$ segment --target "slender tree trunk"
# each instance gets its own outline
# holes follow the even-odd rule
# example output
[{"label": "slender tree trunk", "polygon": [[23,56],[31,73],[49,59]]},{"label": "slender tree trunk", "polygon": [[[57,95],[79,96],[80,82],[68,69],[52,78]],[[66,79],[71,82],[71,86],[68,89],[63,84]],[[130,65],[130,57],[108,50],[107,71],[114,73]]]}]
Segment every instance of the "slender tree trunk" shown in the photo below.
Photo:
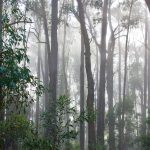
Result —
[{"label": "slender tree trunk", "polygon": [[[80,115],[82,116],[84,113],[84,41],[82,35],[81,36],[81,57],[80,61],[81,59],[80,70]],[[81,120],[80,123],[80,150],[84,150],[85,144],[84,146],[85,142],[85,124],[84,120]]]},{"label": "slender tree trunk", "polygon": [[[150,119],[150,51],[147,47],[148,53],[148,116]],[[148,26],[148,47],[150,47],[150,29]],[[150,125],[148,129],[149,131],[150,134]]]},{"label": "slender tree trunk", "polygon": [[81,27],[82,35],[84,40],[85,50],[85,65],[87,77],[88,87],[87,105],[89,119],[88,122],[88,149],[91,150],[95,150],[96,143],[95,130],[94,118],[89,116],[91,116],[91,113],[94,113],[94,84],[92,72],[91,67],[91,58],[90,46],[89,39],[87,31],[85,24],[85,19],[83,5],[81,1],[82,0],[77,0],[78,4],[79,14],[79,18]]},{"label": "slender tree trunk", "polygon": [[[3,40],[3,32],[2,34],[3,30],[3,24],[2,20],[3,14],[2,16],[3,6],[3,0],[1,0],[0,3],[0,68],[1,66],[3,61],[2,54],[3,48],[2,50]],[[2,89],[3,85],[0,84],[0,121],[3,121],[4,119],[4,106],[3,93]],[[5,143],[3,138],[3,141],[1,141],[0,149],[5,149]],[[0,80],[4,80],[2,78],[2,74],[0,72]]]},{"label": "slender tree trunk", "polygon": [[148,31],[148,24],[147,20],[148,21],[147,17],[147,13],[146,12],[145,25],[145,56],[144,61],[145,59],[144,72],[144,102],[143,107],[142,122],[142,135],[146,135],[146,113],[147,99],[147,89],[148,83],[147,85],[148,80],[147,77],[148,69],[147,71],[148,67],[147,69],[148,65],[148,59],[147,55],[148,57],[147,46],[148,46],[147,42],[148,38],[148,33],[147,35]]},{"label": "slender tree trunk", "polygon": [[[121,104],[121,100],[122,102],[121,97],[122,93],[121,95],[122,91],[121,93],[121,50],[120,37],[118,39],[119,55],[119,63],[118,78],[118,88],[119,94],[118,92],[119,96],[118,94],[119,98],[118,96],[119,100],[119,104]],[[118,122],[118,143],[119,141],[118,145],[118,149],[121,150],[121,140],[120,142],[121,138],[121,107],[119,107],[119,111]]]},{"label": "slender tree trunk", "polygon": [[105,122],[105,79],[106,63],[106,42],[107,26],[107,20],[108,4],[109,0],[105,0],[104,3],[103,9],[102,24],[101,41],[101,54],[100,61],[101,59],[100,70],[100,74],[99,91],[99,95],[97,109],[98,114],[97,119],[97,140],[98,144],[100,144],[103,149],[105,144],[104,142],[104,138]]},{"label": "slender tree trunk", "polygon": [[[45,54],[45,70],[44,83],[46,84],[44,84],[47,89],[48,89],[49,78],[48,75],[49,77],[50,63],[51,63],[50,60],[50,51],[51,53],[50,44],[49,35],[48,24],[46,15],[45,6],[45,0],[40,0],[40,1],[42,8],[42,14],[44,26],[45,37],[46,41],[46,44],[45,51],[46,49]],[[49,95],[47,90],[46,89],[45,96],[45,110],[48,111],[50,103],[49,105],[49,98],[48,100]],[[47,135],[47,132],[46,133]]]},{"label": "slender tree trunk", "polygon": [[107,66],[107,85],[108,101],[108,108],[109,108],[108,112],[108,116],[109,124],[108,122],[109,130],[109,150],[113,150],[117,149],[115,147],[115,131],[114,133],[115,127],[115,120],[114,111],[113,104],[114,106],[113,99],[113,65],[114,61],[113,59],[115,44],[115,40],[114,33],[111,20],[111,14],[110,10],[111,0],[110,0],[108,12],[108,16],[109,24],[111,32],[110,40],[108,45],[108,49]]},{"label": "slender tree trunk", "polygon": [[[0,3],[0,67],[2,64],[3,59],[2,61],[3,57],[2,59],[2,50],[3,52],[2,47],[3,42],[2,39],[2,25],[3,27],[2,20],[2,13],[3,5],[3,1],[1,0]],[[3,104],[3,98],[2,89],[2,85],[0,85],[0,121],[3,121],[4,117]],[[2,76],[0,73],[0,78],[2,81]]]},{"label": "slender tree trunk", "polygon": [[[39,117],[40,111],[39,100],[39,96],[37,93],[36,102],[36,122],[35,120],[36,124],[36,133],[38,137],[39,129],[39,119],[40,115]],[[41,73],[39,72],[41,72],[40,68],[41,64],[41,43],[38,43],[38,54],[37,69],[37,75],[38,81],[40,84],[40,79]],[[39,29],[39,38],[40,40],[41,30],[41,29]]]},{"label": "slender tree trunk", "polygon": [[62,93],[60,94],[67,94],[65,95],[69,96],[68,93],[68,86],[67,79],[66,68],[67,70],[66,65],[67,64],[66,61],[67,63],[66,59],[66,55],[64,54],[66,54],[65,50],[66,48],[66,44],[67,30],[67,25],[68,17],[68,13],[67,11],[66,17],[64,19],[64,32],[63,41],[62,56],[62,84],[61,82],[62,85],[61,86],[62,90],[61,88]]},{"label": "slender tree trunk", "polygon": [[58,55],[58,43],[57,34],[58,16],[58,0],[52,0],[52,8],[51,19],[52,23],[51,28],[51,50],[50,65],[49,63],[50,67],[49,69],[50,75],[50,82],[49,86],[50,90],[49,105],[48,112],[53,116],[52,120],[53,118],[52,124],[50,124],[47,130],[47,137],[51,137],[52,143],[53,141],[55,145],[56,143],[56,132],[55,127],[56,121],[55,112],[56,114],[56,109],[57,91],[57,73]]},{"label": "slender tree trunk", "polygon": [[125,105],[126,93],[126,89],[127,73],[127,68],[128,52],[128,44],[129,38],[130,22],[131,16],[133,4],[134,2],[134,0],[132,0],[130,6],[128,19],[127,32],[126,38],[125,51],[125,58],[124,65],[125,63],[124,68],[124,77],[123,92],[123,96],[122,109],[122,113],[121,128],[121,135],[120,139],[121,138],[120,140],[121,150],[124,150],[125,146],[124,148],[124,134],[125,118]]},{"label": "slender tree trunk", "polygon": [[[62,74],[61,78],[62,76],[61,81],[62,79],[61,84],[61,94],[64,95],[69,96],[68,84],[67,77],[67,64],[66,49],[66,45],[67,29],[68,15],[68,11],[67,11],[65,16],[64,19],[64,32],[63,41],[62,56]],[[70,150],[70,141],[71,140],[67,139],[65,145],[65,150]],[[69,115],[70,114],[66,113],[65,118],[65,119],[68,123],[69,119]],[[68,126],[67,131],[69,134],[69,128]],[[64,1],[64,4],[68,3],[66,2],[68,1]],[[66,106],[67,111],[68,109],[68,107],[70,106]]]},{"label": "slender tree trunk", "polygon": [[[114,131],[115,127],[115,120],[114,113],[113,104],[114,106],[113,101],[113,50],[114,52],[113,47],[109,49],[108,50],[107,66],[107,85],[108,101],[108,106],[109,110],[108,114],[109,124],[108,122],[109,128],[109,150],[114,150],[115,148],[115,135]],[[111,39],[113,40],[115,39]],[[113,42],[115,41],[111,41]],[[115,43],[111,43],[113,44]]]},{"label": "slender tree trunk", "polygon": [[44,110],[47,111],[48,111],[48,110],[49,102],[48,104],[49,100],[49,93],[48,89],[49,85],[48,82],[49,84],[49,68],[48,70],[49,66],[48,61],[47,50],[47,46],[45,46],[44,57],[44,72],[43,77],[44,85],[46,89],[44,93]]},{"label": "slender tree trunk", "polygon": [[50,46],[49,35],[48,24],[46,15],[45,6],[45,0],[40,0],[42,8],[42,14],[44,25],[44,29],[46,41],[47,50],[48,54],[48,62],[50,65],[50,49],[51,51]]},{"label": "slender tree trunk", "polygon": [[[140,97],[141,101],[141,124],[140,128],[141,126],[140,131],[140,135],[143,135],[143,120],[144,116],[143,118],[144,110],[144,90],[142,85],[141,89],[141,93]],[[141,148],[140,146],[141,150],[144,150],[141,144]]]}]

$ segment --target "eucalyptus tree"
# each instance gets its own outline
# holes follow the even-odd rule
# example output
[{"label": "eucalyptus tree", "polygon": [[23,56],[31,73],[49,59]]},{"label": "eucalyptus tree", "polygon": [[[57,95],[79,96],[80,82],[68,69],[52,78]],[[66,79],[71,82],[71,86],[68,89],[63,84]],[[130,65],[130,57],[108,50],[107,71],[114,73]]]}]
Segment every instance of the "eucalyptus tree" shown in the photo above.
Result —
[{"label": "eucalyptus tree", "polygon": [[58,43],[57,34],[58,16],[58,0],[52,0],[52,4],[51,21],[51,44],[50,61],[50,69],[49,67],[50,80],[49,87],[50,93],[48,105],[47,111],[51,114],[49,115],[53,116],[53,120],[51,124],[49,123],[46,129],[46,136],[49,138],[51,138],[52,142],[56,143],[55,142],[57,137],[56,132],[55,126],[56,122],[55,113],[56,113],[56,109],[57,93],[57,75],[58,69],[57,71],[58,61]]},{"label": "eucalyptus tree", "polygon": [[[3,6],[3,1],[0,1],[0,68],[2,64],[3,59],[2,61],[3,57],[2,59],[2,47],[3,43],[2,38],[2,33],[3,23],[2,18],[3,18],[2,14]],[[2,85],[0,85],[0,121],[2,121],[4,116],[2,106],[3,108],[3,100],[2,89]],[[0,71],[0,78],[2,78],[2,75]]]},{"label": "eucalyptus tree", "polygon": [[77,0],[78,4],[79,15],[79,19],[83,38],[84,39],[85,53],[85,65],[87,78],[88,86],[87,104],[88,118],[88,149],[91,150],[95,150],[96,148],[96,141],[95,130],[94,119],[92,114],[94,114],[94,84],[92,72],[91,67],[91,53],[89,39],[85,23],[85,15],[82,1],[81,0]]},{"label": "eucalyptus tree", "polygon": [[121,145],[121,150],[124,150],[125,146],[124,148],[124,133],[125,119],[124,121],[125,116],[124,111],[125,113],[125,105],[126,95],[126,91],[127,75],[127,68],[128,54],[128,50],[129,46],[128,48],[129,36],[130,27],[131,15],[133,6],[134,0],[132,0],[129,7],[129,13],[128,18],[127,31],[126,38],[125,49],[125,53],[124,68],[124,76],[123,91],[123,99],[122,110],[122,114],[121,129],[121,141],[120,139]]},{"label": "eucalyptus tree", "polygon": [[113,93],[114,87],[114,80],[113,82],[114,78],[114,52],[116,39],[115,34],[116,29],[113,29],[112,23],[111,8],[111,0],[109,2],[108,12],[108,16],[109,26],[111,33],[110,38],[108,44],[108,48],[107,65],[106,69],[107,73],[107,85],[108,101],[108,118],[109,134],[109,150],[114,150],[116,148],[115,145],[115,123],[114,106],[114,91]]},{"label": "eucalyptus tree", "polygon": [[97,108],[97,140],[98,144],[100,144],[104,149],[104,138],[105,122],[105,84],[106,78],[105,80],[106,64],[106,43],[107,27],[107,18],[108,8],[109,0],[105,0],[104,3],[103,10],[102,21],[101,38],[101,50],[100,61],[101,59],[100,68],[100,73],[99,90],[99,94]]}]

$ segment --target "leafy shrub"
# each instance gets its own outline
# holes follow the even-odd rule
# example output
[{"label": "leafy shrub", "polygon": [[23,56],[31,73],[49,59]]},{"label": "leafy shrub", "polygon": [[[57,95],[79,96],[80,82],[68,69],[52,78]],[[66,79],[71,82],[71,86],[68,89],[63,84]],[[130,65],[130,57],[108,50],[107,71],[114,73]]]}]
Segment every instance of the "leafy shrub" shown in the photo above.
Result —
[{"label": "leafy shrub", "polygon": [[0,122],[0,145],[2,145],[4,139],[7,140],[11,141],[11,143],[10,144],[14,142],[21,141],[27,137],[31,137],[33,133],[32,123],[26,119],[26,117],[22,115],[18,115],[14,114],[10,116],[7,120],[3,121]]},{"label": "leafy shrub", "polygon": [[[56,121],[55,121],[53,116],[50,113],[46,112],[42,114],[41,118],[43,122],[42,126],[46,129],[49,125],[53,124],[55,129],[55,134],[47,138],[45,137],[37,137],[36,134],[33,137],[25,138],[24,143],[24,148],[27,150],[50,150],[61,150],[63,146],[67,146],[65,145],[72,147],[71,143],[68,141],[77,137],[78,133],[76,130],[76,126],[78,122],[78,118],[77,113],[75,108],[71,106],[71,102],[69,98],[65,96],[61,96],[57,101],[56,106]],[[54,138],[55,140],[55,141],[53,140]]]}]

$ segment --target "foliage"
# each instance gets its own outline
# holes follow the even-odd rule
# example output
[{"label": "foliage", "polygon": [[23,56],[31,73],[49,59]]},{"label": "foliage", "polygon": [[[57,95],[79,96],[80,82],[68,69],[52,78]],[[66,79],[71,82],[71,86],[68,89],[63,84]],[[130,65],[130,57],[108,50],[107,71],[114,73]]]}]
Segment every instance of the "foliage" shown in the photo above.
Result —
[{"label": "foliage", "polygon": [[149,150],[150,148],[150,141],[149,143],[150,139],[150,131],[149,133],[150,127],[150,119],[148,116],[147,122],[148,130],[146,134],[147,135],[142,135],[138,138],[138,142],[139,140],[143,149],[144,147],[144,150]]},{"label": "foliage", "polygon": [[[57,102],[56,109],[56,116],[57,120],[54,125],[56,130],[56,133],[52,135],[54,137],[55,141],[53,141],[52,137],[48,138],[40,137],[39,139],[37,136],[33,138],[29,138],[25,140],[25,144],[24,145],[26,149],[47,149],[54,150],[52,149],[58,150],[71,139],[75,139],[78,134],[78,133],[76,130],[77,121],[76,112],[75,108],[71,106],[71,102],[69,98],[65,96],[61,96],[58,100]],[[48,124],[53,124],[54,122],[54,117],[49,113],[47,112],[43,113],[41,120],[42,118],[43,122],[43,127],[46,127],[50,125]],[[65,120],[66,116],[68,116],[67,119],[66,118]],[[69,145],[72,143],[68,143]]]},{"label": "foliage", "polygon": [[78,120],[82,122],[85,121],[90,122],[91,121],[95,121],[96,119],[96,112],[91,110],[87,108],[84,112],[81,113],[78,119],[80,119]]},{"label": "foliage", "polygon": [[[132,0],[126,0],[121,2],[120,1],[119,5],[122,11],[122,13],[121,24],[124,29],[127,29],[128,27],[128,22],[130,26],[130,28],[136,28],[139,24],[141,18],[141,14],[137,14],[138,11],[140,6],[138,2],[137,4],[137,0],[133,0],[133,3]],[[132,11],[130,18],[129,18],[129,12],[130,8],[131,9],[131,13]],[[135,10],[135,13],[132,12],[134,12]],[[130,23],[129,20],[129,19],[130,19]]]},{"label": "foliage", "polygon": [[[26,64],[29,63],[29,59],[27,55],[27,41],[26,30],[25,26],[26,22],[31,22],[31,21],[28,17],[27,19],[25,12],[23,14],[23,12],[18,6],[18,5],[17,1],[14,0],[10,1],[5,1],[4,6],[2,22],[3,24],[3,31],[2,36],[3,34],[2,53],[2,63],[0,66],[0,75],[1,73],[0,80],[0,87],[2,87],[2,95],[4,99],[2,106],[0,106],[0,109],[3,109],[4,106],[9,108],[12,103],[13,103],[20,112],[22,108],[25,109],[29,104],[33,102],[33,99],[27,89],[30,86],[34,87],[35,90],[33,92],[40,94],[43,89],[43,86],[38,84],[38,80],[32,75],[29,69]],[[13,22],[12,20],[13,17]]]},{"label": "foliage", "polygon": [[31,137],[31,136],[33,133],[32,123],[26,119],[26,117],[22,115],[12,114],[14,115],[12,115],[7,119],[5,121],[1,121],[0,124],[0,148],[2,144],[4,139],[6,139],[11,141],[11,143],[14,142],[25,139],[27,137]]}]

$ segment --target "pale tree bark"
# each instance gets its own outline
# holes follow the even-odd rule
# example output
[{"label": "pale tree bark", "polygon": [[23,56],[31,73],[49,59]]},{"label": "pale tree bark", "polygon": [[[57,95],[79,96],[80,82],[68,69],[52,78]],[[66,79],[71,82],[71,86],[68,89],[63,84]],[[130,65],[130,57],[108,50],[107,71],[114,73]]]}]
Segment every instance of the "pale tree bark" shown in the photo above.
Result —
[{"label": "pale tree bark", "polygon": [[[121,71],[122,65],[122,61],[121,48],[120,33],[120,20],[121,18],[119,14],[118,27],[118,45],[119,55],[118,64],[119,62],[118,67],[118,102],[119,106],[120,106],[120,105],[122,102],[122,88],[121,79],[122,75]],[[118,149],[121,150],[121,110],[122,108],[120,107],[118,109],[119,113],[118,114]]]},{"label": "pale tree bark", "polygon": [[[119,61],[118,76],[118,89],[119,93],[118,94],[119,104],[121,104],[121,103],[122,99],[121,101],[122,96],[121,98],[122,93],[121,88],[121,48],[120,37],[120,33],[119,35],[118,41],[119,55]],[[119,107],[119,111],[118,122],[118,138],[119,138],[118,142],[119,140],[118,145],[118,149],[121,150],[121,140],[120,142],[121,138],[121,107]],[[119,28],[120,30],[120,27]]]},{"label": "pale tree bark", "polygon": [[79,17],[81,27],[82,35],[84,40],[85,50],[85,65],[87,77],[88,87],[87,104],[88,113],[89,118],[88,123],[88,150],[95,150],[96,143],[95,130],[94,118],[92,116],[92,119],[89,115],[91,115],[91,113],[94,113],[94,84],[92,72],[91,65],[91,58],[90,46],[89,39],[85,23],[85,18],[84,14],[83,3],[82,4],[81,0],[77,0],[78,3]]},{"label": "pale tree bark", "polygon": [[104,2],[103,11],[102,20],[102,24],[101,41],[101,49],[100,62],[101,60],[100,67],[100,73],[99,90],[99,94],[97,108],[97,140],[98,144],[102,146],[103,149],[105,144],[104,139],[105,122],[105,80],[106,64],[106,42],[107,26],[107,18],[108,8],[108,4],[109,0],[105,0]]},{"label": "pale tree bark", "polygon": [[[36,133],[38,137],[39,131],[39,119],[40,115],[39,117],[40,113],[40,108],[39,104],[40,106],[39,102],[40,98],[38,94],[37,93],[36,100],[36,119],[35,117],[36,121],[35,120],[36,128]],[[41,72],[40,74],[41,70],[41,44],[39,41],[38,46],[38,53],[37,68],[37,75],[38,81],[40,84]],[[38,26],[39,26],[39,39],[40,41],[41,31],[40,22]]]},{"label": "pale tree bark", "polygon": [[[64,30],[63,41],[62,56],[62,68],[60,69],[62,69],[61,73],[62,71],[61,80],[61,93],[62,95],[67,94],[65,95],[69,96],[68,93],[69,95],[68,90],[67,75],[67,66],[66,53],[65,48],[66,50],[66,45],[67,31],[67,26],[68,16],[68,12],[67,12],[64,18]],[[64,3],[65,5],[65,2]]]},{"label": "pale tree bark", "polygon": [[[62,55],[62,66],[61,70],[62,68],[61,73],[62,73],[61,78],[61,95],[65,95],[69,97],[68,81],[67,78],[67,63],[68,59],[67,57],[69,56],[66,56],[66,51],[67,47],[66,44],[67,40],[66,42],[67,38],[66,40],[67,36],[67,31],[68,15],[68,11],[67,11],[64,17],[64,31],[63,40]],[[65,145],[65,150],[69,150],[70,148],[70,141],[71,140],[67,139]],[[68,123],[69,119],[69,115],[70,114],[66,113],[65,118],[65,119]],[[63,3],[63,5],[67,4],[68,1],[66,0],[66,1],[64,0]],[[69,134],[69,128],[68,126],[67,131]],[[66,109],[69,109],[69,106],[66,106]]]},{"label": "pale tree bark", "polygon": [[[82,35],[81,36],[81,55],[80,62],[81,60],[80,64],[81,62],[80,67],[80,115],[82,116],[84,113],[84,82],[85,84],[84,79],[84,65],[85,67],[84,60],[84,41]],[[80,122],[80,150],[84,150],[85,146],[85,122],[86,121],[82,120]]]},{"label": "pale tree bark", "polygon": [[[148,50],[148,115],[150,118],[150,50]],[[149,33],[148,38],[149,36],[148,41],[148,48],[150,45],[150,30],[149,32],[150,29],[148,28],[148,35]],[[146,3],[148,7],[148,8],[150,12],[150,0],[145,0]],[[149,133],[150,131],[150,125],[148,131]]]},{"label": "pale tree bark", "polygon": [[44,71],[43,78],[44,86],[46,89],[44,93],[44,111],[47,111],[48,109],[48,105],[49,107],[48,103],[49,99],[48,101],[49,97],[49,93],[48,89],[49,85],[48,82],[49,84],[49,71],[48,56],[47,51],[47,47],[45,44],[44,57]]},{"label": "pale tree bark", "polygon": [[148,56],[147,58],[148,54],[148,49],[147,51],[148,43],[147,44],[148,37],[148,33],[147,35],[148,31],[148,22],[147,13],[146,11],[145,24],[145,53],[144,62],[145,60],[144,69],[144,98],[143,105],[142,120],[142,135],[146,135],[146,113],[147,99],[147,92],[148,80],[147,76],[148,78],[147,72],[148,74]]},{"label": "pale tree bark", "polygon": [[113,106],[114,108],[113,95],[113,66],[114,61],[113,59],[114,55],[115,41],[116,39],[115,38],[114,31],[112,26],[111,15],[111,9],[110,11],[111,4],[111,0],[109,2],[108,15],[109,25],[111,33],[109,42],[108,46],[108,50],[107,65],[107,85],[108,101],[108,118],[109,134],[109,150],[113,150],[116,149],[115,146],[115,121],[114,110]]},{"label": "pale tree bark", "polygon": [[[47,19],[46,14],[45,7],[46,3],[45,5],[45,0],[40,0],[42,11],[43,24],[45,35],[46,42],[45,53],[45,68],[44,83],[45,86],[48,90],[49,77],[50,63],[50,54],[51,50],[50,47],[49,32]],[[49,105],[48,92],[46,89],[45,94],[45,110],[48,111]]]},{"label": "pale tree bark", "polygon": [[128,20],[127,29],[126,39],[125,48],[125,53],[124,68],[124,77],[123,90],[123,94],[122,109],[122,113],[121,128],[121,134],[120,138],[121,138],[120,140],[121,150],[124,150],[125,149],[124,142],[124,135],[125,119],[125,106],[126,94],[126,90],[127,74],[127,68],[128,54],[128,50],[129,34],[130,27],[131,15],[133,6],[134,0],[132,0],[130,5],[129,12]]},{"label": "pale tree bark", "polygon": [[50,63],[50,49],[51,51],[50,46],[49,35],[48,24],[46,15],[45,6],[45,0],[40,0],[42,8],[42,14],[44,26],[45,37],[46,39],[46,43],[48,55],[48,63]]},{"label": "pale tree bark", "polygon": [[[150,48],[149,50],[150,46],[150,29],[148,26],[148,46],[147,44],[148,48],[147,46],[148,54],[148,117],[150,117]],[[150,133],[150,126],[148,129]]]}]

